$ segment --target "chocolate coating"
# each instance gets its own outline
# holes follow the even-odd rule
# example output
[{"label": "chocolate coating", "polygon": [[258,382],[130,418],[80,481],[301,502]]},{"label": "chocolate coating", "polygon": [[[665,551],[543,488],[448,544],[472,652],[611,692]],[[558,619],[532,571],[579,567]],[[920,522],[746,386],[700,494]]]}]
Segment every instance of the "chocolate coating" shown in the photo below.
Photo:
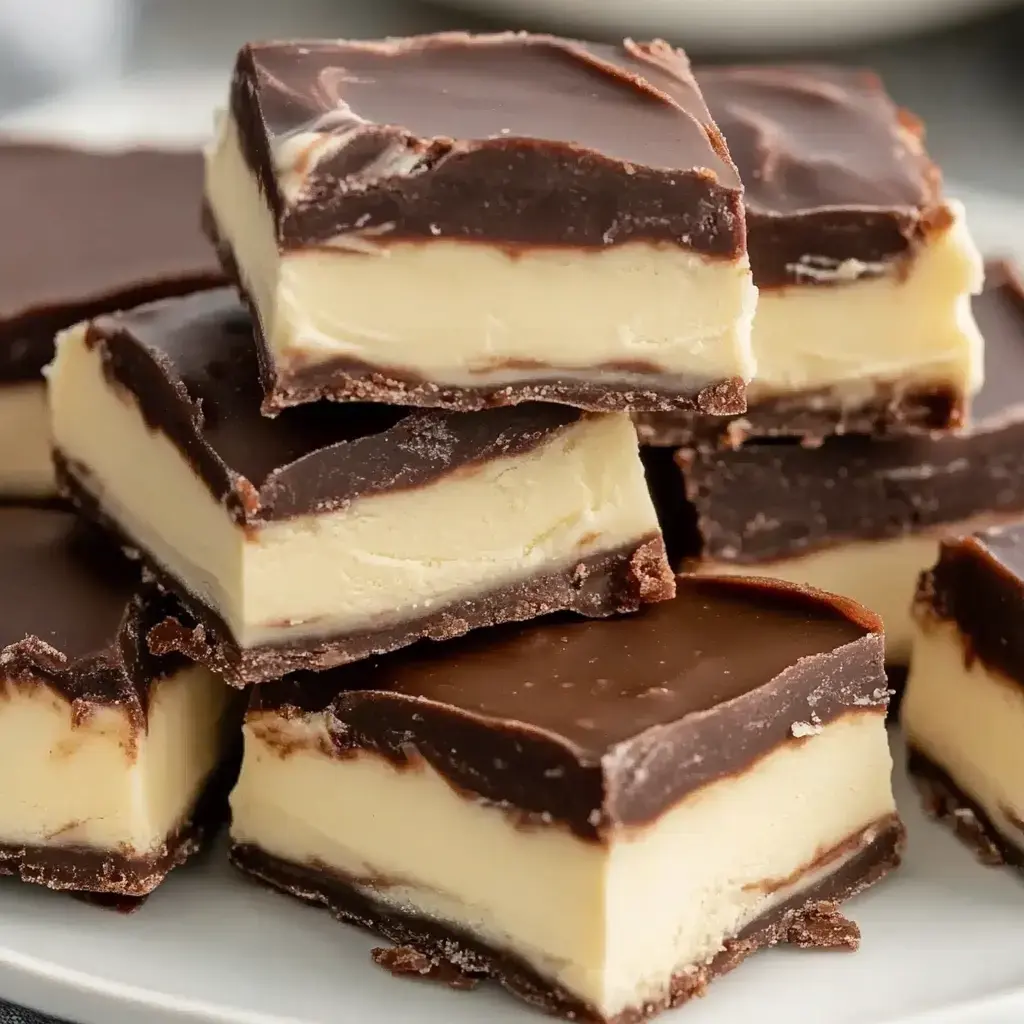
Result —
[{"label": "chocolate coating", "polygon": [[845,436],[828,438],[818,447],[804,447],[795,441],[751,441],[734,451],[685,450],[676,456],[685,478],[686,495],[697,512],[698,524],[679,542],[685,553],[755,565],[760,561],[791,556],[845,541],[894,537],[988,513],[1013,514],[1024,511],[1024,291],[1008,264],[989,264],[985,292],[974,300],[974,312],[985,341],[985,384],[974,400],[975,419],[964,431],[947,436],[888,438]]},{"label": "chocolate coating", "polygon": [[71,513],[57,509],[0,507],[0,658],[4,680],[44,681],[69,700],[122,705],[138,724],[143,720],[150,682],[180,664],[180,657],[155,659],[142,640],[149,625],[167,614],[167,599],[149,590],[139,591],[138,571],[106,537],[78,522]]},{"label": "chocolate coating", "polygon": [[[745,249],[738,175],[700,94],[685,55],[662,42],[603,45],[523,33],[443,34],[374,42],[310,41],[249,44],[238,53],[230,104],[248,163],[258,178],[277,221],[280,242],[286,247],[318,244],[347,231],[386,228],[386,239],[455,238],[527,245],[603,246],[635,239],[667,241],[714,255],[733,257]],[[281,188],[282,153],[302,132],[333,143],[316,158],[310,146],[288,150],[289,199]]]},{"label": "chocolate coating", "polygon": [[528,452],[586,414],[570,407],[534,403],[473,413],[413,412],[399,407],[353,403],[320,403],[288,409],[272,420],[259,413],[263,394],[251,321],[229,290],[213,290],[97,319],[89,326],[88,343],[101,349],[106,374],[134,396],[148,425],[165,433],[180,449],[216,499],[226,501],[236,520],[249,524],[338,509],[356,497],[388,490],[421,486],[469,464]]},{"label": "chocolate coating", "polygon": [[475,633],[440,647],[420,645],[387,657],[365,660],[327,675],[294,677],[256,690],[249,713],[273,709],[325,710],[339,757],[366,748],[402,765],[422,757],[459,788],[527,815],[552,816],[586,838],[599,838],[617,826],[647,823],[688,792],[744,767],[791,738],[794,722],[820,724],[853,709],[886,705],[880,620],[850,601],[767,581],[679,577],[676,598],[629,616],[594,623],[558,617],[527,625]]},{"label": "chocolate coating", "polygon": [[941,540],[937,564],[921,577],[916,603],[922,612],[955,623],[965,642],[965,657],[969,662],[977,658],[1009,679],[1024,685],[1024,525],[988,529],[965,537],[953,537]]},{"label": "chocolate coating", "polygon": [[940,208],[940,175],[924,150],[921,123],[894,105],[875,73],[850,68],[813,66],[805,67],[726,67],[701,70],[697,77],[712,115],[724,134],[744,185],[750,259],[755,282],[761,288],[817,280],[794,269],[811,257],[810,270],[852,259],[872,264],[910,256],[934,224],[946,219]]},{"label": "chocolate coating", "polygon": [[150,150],[93,152],[52,145],[6,142],[0,144],[0,220],[5,226],[5,243],[0,246],[0,381],[32,380],[53,356],[53,333],[83,319],[163,297],[213,286],[223,279],[217,261],[204,239],[198,222],[202,191],[202,162],[199,153]]},{"label": "chocolate coating", "polygon": [[101,535],[78,526],[72,513],[54,509],[6,507],[0,507],[0,647],[5,648],[30,636],[36,637],[74,661],[107,649],[115,639],[127,605],[138,584],[138,571]]}]

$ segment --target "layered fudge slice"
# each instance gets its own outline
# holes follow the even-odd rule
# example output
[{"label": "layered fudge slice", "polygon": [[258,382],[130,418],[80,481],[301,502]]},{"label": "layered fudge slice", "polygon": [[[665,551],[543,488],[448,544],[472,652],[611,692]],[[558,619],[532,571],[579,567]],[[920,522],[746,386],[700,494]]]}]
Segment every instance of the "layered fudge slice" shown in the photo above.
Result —
[{"label": "layered fudge slice", "polygon": [[212,286],[220,280],[220,270],[199,228],[198,213],[202,192],[202,160],[199,153],[150,151],[92,152],[56,146],[5,142],[0,143],[0,218],[6,227],[0,246],[0,498],[45,498],[55,493],[42,367],[52,359],[54,333],[85,318],[162,297]]},{"label": "layered fudge slice", "polygon": [[137,571],[114,546],[61,510],[0,508],[0,779],[0,873],[63,890],[143,897],[199,848],[201,837],[225,812],[236,716],[231,714],[228,689],[211,673],[178,657],[156,658],[149,653],[144,640],[147,625],[162,614],[160,595],[137,590]]},{"label": "layered fudge slice", "polygon": [[260,414],[261,391],[251,322],[231,292],[220,290],[160,303],[76,327],[61,337],[50,377],[55,445],[63,487],[84,513],[120,533],[164,587],[177,593],[200,626],[169,623],[158,631],[163,650],[175,645],[242,685],[301,668],[322,668],[402,646],[422,637],[447,638],[472,628],[564,609],[603,616],[673,595],[673,583],[628,415],[587,413],[566,406],[536,404],[464,413],[345,403],[317,403],[268,419]]},{"label": "layered fudge slice", "polygon": [[1024,639],[1024,526],[988,530],[943,541],[936,565],[923,576],[915,604],[913,658],[900,718],[909,749],[909,768],[923,796],[926,810],[947,822],[987,863],[1010,863],[1024,869]]},{"label": "layered fudge slice", "polygon": [[970,396],[982,382],[982,345],[970,312],[970,295],[981,289],[982,263],[965,225],[963,207],[943,194],[940,175],[924,149],[921,124],[893,104],[875,74],[851,69],[737,67],[700,70],[697,78],[716,122],[724,133],[744,184],[750,260],[759,298],[752,336],[758,374],[747,390],[748,412],[732,421],[682,414],[639,416],[642,439],[654,444],[736,443],[747,436],[797,436],[815,440],[834,433],[908,433],[960,425]]},{"label": "layered fudge slice", "polygon": [[521,33],[486,35],[446,34],[372,42],[284,42],[247,45],[237,57],[228,111],[207,162],[206,190],[209,231],[257,317],[267,412],[319,398],[356,399],[467,410],[539,399],[597,410],[698,408],[710,413],[743,411],[743,382],[752,375],[749,331],[755,296],[747,260],[740,181],[682,52],[661,42],[600,45]]},{"label": "layered fudge slice", "polygon": [[849,596],[878,612],[884,620],[889,665],[908,663],[912,632],[910,610],[919,574],[934,562],[939,536],[1024,517],[1024,291],[1008,264],[989,264],[987,288],[973,305],[986,341],[986,383],[975,399],[973,424],[957,434],[939,437],[875,439],[851,436],[830,438],[817,448],[790,442],[749,442],[737,451],[682,450],[671,467],[664,455],[649,454],[666,529],[675,531],[676,546],[688,556],[687,569],[711,573],[752,573],[808,584]]},{"label": "layered fudge slice", "polygon": [[853,947],[859,935],[835,905],[875,881],[899,861],[903,832],[894,810],[884,721],[887,697],[879,619],[850,602],[782,583],[680,577],[676,599],[600,623],[560,617],[476,633],[444,646],[424,645],[315,676],[307,674],[255,689],[247,719],[242,773],[232,797],[232,858],[244,871],[408,947],[406,959],[492,976],[529,1002],[575,1019],[632,1022],[690,998],[753,951],[780,941]]}]

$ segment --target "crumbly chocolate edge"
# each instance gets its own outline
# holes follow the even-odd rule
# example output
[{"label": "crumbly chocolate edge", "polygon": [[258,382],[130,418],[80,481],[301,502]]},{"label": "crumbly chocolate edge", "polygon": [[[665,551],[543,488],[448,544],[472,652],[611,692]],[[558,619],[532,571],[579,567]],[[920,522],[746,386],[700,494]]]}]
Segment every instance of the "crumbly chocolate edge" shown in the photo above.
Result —
[{"label": "crumbly chocolate edge", "polygon": [[633,412],[633,418],[641,444],[662,447],[694,447],[712,449],[734,449],[749,441],[764,439],[790,439],[814,447],[829,437],[853,434],[882,438],[903,437],[927,437],[964,426],[967,415],[967,397],[945,387],[905,387],[879,382],[869,399],[858,405],[844,404],[832,389],[818,389],[749,402],[746,412],[738,416],[710,416],[697,412]]},{"label": "crumbly chocolate edge", "polygon": [[166,878],[171,871],[205,850],[218,831],[229,820],[228,797],[238,773],[241,757],[241,743],[235,742],[232,751],[220,761],[206,781],[185,821],[150,855],[136,856],[121,849],[106,850],[72,845],[11,844],[0,841],[0,876],[16,877],[24,882],[87,897],[119,897],[116,902],[102,904],[129,911],[148,897]]},{"label": "crumbly chocolate edge", "polygon": [[438,963],[447,963],[463,973],[490,976],[519,998],[547,1012],[572,1019],[603,1024],[636,1024],[704,993],[711,981],[733,969],[755,951],[788,941],[804,947],[816,945],[835,949],[835,928],[814,928],[815,917],[823,915],[834,922],[836,904],[854,897],[900,864],[906,831],[895,815],[878,822],[879,832],[869,845],[825,880],[770,911],[725,944],[721,952],[706,964],[673,977],[667,999],[627,1009],[609,1021],[569,992],[553,984],[516,956],[489,948],[480,941],[445,925],[410,915],[385,911],[338,874],[281,860],[252,844],[233,844],[230,855],[233,864],[249,876],[270,887],[328,909],[338,919],[380,934],[397,945],[412,947]]},{"label": "crumbly chocolate edge", "polygon": [[579,559],[572,567],[504,585],[478,597],[459,600],[426,617],[380,630],[371,630],[334,639],[240,649],[221,617],[203,604],[127,538],[58,454],[56,460],[59,486],[81,515],[116,537],[126,550],[142,560],[146,575],[181,604],[184,616],[170,615],[149,629],[150,652],[162,657],[175,651],[214,670],[232,685],[240,687],[277,679],[295,670],[325,670],[375,654],[383,654],[422,639],[447,640],[479,627],[526,620],[557,611],[573,611],[592,618],[636,610],[643,604],[671,598],[675,591],[675,578],[670,570],[661,534],[649,534],[624,547]]},{"label": "crumbly chocolate edge", "polygon": [[642,604],[673,597],[675,580],[669,568],[661,536],[649,534],[630,546],[579,560],[573,567],[557,572],[539,574],[525,581],[508,584],[474,598],[458,600],[433,614],[380,630],[370,630],[333,639],[240,649],[219,617],[188,594],[163,571],[152,572],[159,584],[176,595],[192,618],[190,622],[173,615],[151,628],[149,635],[150,649],[161,655],[177,651],[221,674],[229,684],[239,687],[270,681],[299,670],[323,671],[374,655],[386,654],[421,640],[446,641],[474,629],[527,620],[559,611],[572,611],[591,618],[638,610]]},{"label": "crumbly chocolate edge", "polygon": [[909,744],[907,754],[907,770],[920,795],[923,809],[928,816],[950,828],[960,841],[971,850],[981,863],[991,866],[1009,865],[1024,873],[1024,849],[1015,846],[1004,837],[978,803],[966,794],[943,768],[921,751]]},{"label": "crumbly chocolate edge", "polygon": [[70,706],[73,717],[85,717],[93,707],[115,708],[125,716],[135,737],[146,728],[150,700],[154,686],[186,665],[188,660],[178,652],[156,655],[148,649],[146,638],[150,627],[160,621],[175,607],[169,598],[154,587],[141,584],[126,602],[123,618],[109,644],[88,655],[69,660],[64,654],[37,636],[29,636],[0,649],[3,665],[0,671],[0,693],[5,685],[27,688],[45,686]]},{"label": "crumbly chocolate edge", "polygon": [[608,380],[594,382],[569,378],[524,380],[511,384],[470,387],[442,385],[414,377],[396,368],[378,367],[353,359],[337,359],[302,370],[284,371],[276,364],[254,301],[243,282],[231,247],[222,238],[209,205],[204,203],[203,225],[229,279],[235,284],[241,300],[250,313],[256,339],[261,379],[266,394],[262,411],[271,416],[286,408],[320,400],[368,402],[467,412],[532,402],[563,404],[592,412],[610,412],[637,409],[668,412],[690,410],[711,416],[741,415],[746,409],[746,385],[740,377],[685,385],[679,392],[656,387],[638,388],[634,379],[625,384],[610,368]]}]

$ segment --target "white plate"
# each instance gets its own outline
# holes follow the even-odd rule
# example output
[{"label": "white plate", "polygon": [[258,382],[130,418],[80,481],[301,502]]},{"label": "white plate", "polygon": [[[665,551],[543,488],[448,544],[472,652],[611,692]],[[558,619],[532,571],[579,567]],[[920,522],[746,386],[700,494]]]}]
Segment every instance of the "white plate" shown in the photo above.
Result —
[{"label": "white plate", "polygon": [[928,28],[978,15],[1018,0],[445,0],[452,5],[476,13],[501,17],[518,26],[532,19],[571,27],[580,34],[601,31],[631,35],[669,35],[680,45],[748,52],[829,44],[855,44]]},{"label": "white plate", "polygon": [[[544,1019],[488,985],[468,994],[392,978],[369,961],[372,939],[313,910],[244,882],[227,867],[220,850],[174,874],[138,913],[129,917],[101,911],[48,891],[7,880],[0,881],[0,997],[85,1024],[487,1024],[530,1024]],[[667,1024],[725,1024],[750,1021],[780,1024],[1021,1024],[1024,1014],[1024,884],[1011,872],[982,868],[946,830],[924,820],[900,771],[897,796],[911,833],[907,863],[894,877],[850,905],[864,932],[863,948],[855,955],[776,950],[758,955],[712,987],[708,996],[661,1018]],[[151,81],[134,89],[129,99],[97,101],[96,95],[52,105],[32,120],[19,119],[21,130],[106,144],[134,141],[194,141],[205,136],[210,117],[198,86],[187,104],[180,83]],[[958,189],[966,198],[974,229],[985,249],[1010,252],[1024,240],[1024,206]]]}]

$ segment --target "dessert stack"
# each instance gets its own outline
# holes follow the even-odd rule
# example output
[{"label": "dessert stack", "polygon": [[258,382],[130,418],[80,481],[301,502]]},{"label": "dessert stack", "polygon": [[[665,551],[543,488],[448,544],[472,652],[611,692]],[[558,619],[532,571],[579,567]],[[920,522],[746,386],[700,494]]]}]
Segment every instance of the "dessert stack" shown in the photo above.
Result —
[{"label": "dessert stack", "polygon": [[[883,624],[847,578],[799,562],[857,542],[975,516],[933,511],[935,493],[878,508],[872,492],[940,477],[935,461],[908,463],[908,445],[943,453],[947,475],[1006,427],[1001,417],[954,436],[981,381],[982,340],[969,308],[982,271],[957,204],[944,198],[917,124],[861,73],[731,69],[694,76],[684,54],[662,42],[601,45],[517,33],[483,36],[452,33],[403,40],[250,44],[240,51],[195,208],[230,288],[211,275],[41,323],[61,329],[47,377],[53,465],[66,508],[4,509],[9,617],[3,652],[0,763],[17,782],[0,794],[0,873],[109,898],[141,899],[195,850],[223,810],[239,736],[245,744],[231,799],[231,859],[244,873],[389,939],[374,958],[395,972],[465,983],[489,975],[532,1004],[577,1020],[634,1021],[685,1001],[757,949],[776,943],[853,949],[860,935],[838,906],[898,865],[904,836],[891,794]],[[998,277],[975,304],[1019,339],[1012,287]],[[639,430],[663,524],[691,573],[673,575],[638,448]],[[858,478],[842,445],[883,453]]]},{"label": "dessert stack", "polygon": [[637,415],[644,442],[677,449],[650,454],[666,526],[687,569],[704,573],[749,573],[805,583],[850,596],[883,615],[888,663],[895,680],[906,674],[912,635],[910,610],[918,577],[936,558],[939,537],[1024,516],[1023,466],[1019,452],[1023,393],[1015,381],[1024,363],[1024,292],[1006,264],[991,266],[984,291],[982,262],[966,228],[962,205],[943,194],[939,171],[927,156],[918,120],[894,105],[871,73],[828,69],[723,68],[699,73],[702,89],[744,180],[751,265],[760,292],[753,339],[758,368],[744,415],[711,419],[661,413]]}]

